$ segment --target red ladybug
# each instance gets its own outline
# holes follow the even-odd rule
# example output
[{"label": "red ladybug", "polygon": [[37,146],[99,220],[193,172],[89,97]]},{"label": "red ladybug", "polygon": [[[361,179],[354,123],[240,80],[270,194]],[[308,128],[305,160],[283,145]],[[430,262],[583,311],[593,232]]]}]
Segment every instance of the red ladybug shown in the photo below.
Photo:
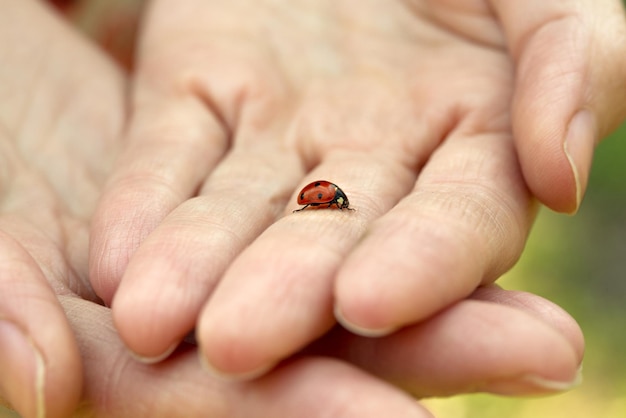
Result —
[{"label": "red ladybug", "polygon": [[322,180],[318,180],[309,184],[302,189],[297,199],[297,203],[305,206],[292,212],[301,211],[310,206],[318,206],[325,205],[329,208],[333,205],[342,210],[344,209],[355,210],[349,207],[349,201],[345,193],[336,185],[330,182]]}]

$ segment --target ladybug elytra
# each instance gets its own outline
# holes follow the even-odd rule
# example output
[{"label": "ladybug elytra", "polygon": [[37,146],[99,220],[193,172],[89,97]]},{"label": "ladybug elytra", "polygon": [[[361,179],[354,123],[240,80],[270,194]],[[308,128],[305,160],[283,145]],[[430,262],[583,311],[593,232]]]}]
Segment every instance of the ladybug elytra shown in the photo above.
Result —
[{"label": "ladybug elytra", "polygon": [[339,209],[344,210],[342,209],[355,210],[349,207],[349,201],[345,193],[336,184],[323,180],[319,180],[309,184],[302,189],[297,198],[297,203],[305,206],[292,212],[302,211],[303,210],[310,206],[315,207],[325,205],[329,208],[334,205]]}]

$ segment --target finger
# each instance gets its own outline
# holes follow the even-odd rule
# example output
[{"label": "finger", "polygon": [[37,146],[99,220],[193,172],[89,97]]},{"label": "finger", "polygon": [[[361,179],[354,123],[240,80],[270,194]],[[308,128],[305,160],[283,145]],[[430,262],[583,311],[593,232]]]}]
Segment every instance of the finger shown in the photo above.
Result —
[{"label": "finger", "polygon": [[0,232],[0,397],[4,398],[24,417],[67,417],[75,407],[80,397],[82,382],[82,370],[78,349],[71,330],[57,299],[38,266],[28,253],[14,240],[7,234]]},{"label": "finger", "polygon": [[585,190],[596,142],[618,126],[626,116],[626,106],[622,92],[626,90],[626,22],[622,3],[618,0],[563,2],[547,2],[543,1],[519,2],[492,0],[496,12],[502,21],[511,52],[516,62],[516,81],[513,105],[513,128],[525,178],[533,192],[543,203],[555,210],[572,213],[577,210]]},{"label": "finger", "polygon": [[[254,416],[261,409],[271,412],[264,416],[297,417],[313,418],[323,416],[360,417],[433,417],[430,413],[413,399],[404,393],[356,368],[328,358],[311,358],[307,357],[280,367],[270,374],[258,380],[242,384],[243,387],[250,387],[254,396],[249,397],[256,401],[245,406],[247,413],[241,416]],[[323,406],[319,399],[324,399]]]},{"label": "finger", "polygon": [[167,214],[196,191],[201,181],[226,151],[226,137],[222,126],[198,99],[190,95],[180,97],[172,94],[148,93],[146,89],[137,100],[135,112],[128,135],[128,147],[118,163],[103,194],[93,219],[90,247],[90,278],[95,290],[104,301],[109,304],[131,256],[145,238]]},{"label": "finger", "polygon": [[[323,173],[339,183],[356,211],[324,210],[308,210],[288,215],[271,226],[235,260],[225,274],[201,315],[197,331],[200,344],[208,362],[217,373],[247,377],[259,375],[276,363],[327,331],[335,323],[332,314],[332,283],[337,269],[343,258],[363,233],[368,222],[393,205],[415,179],[412,171],[386,158],[373,158],[370,153],[341,152],[329,157],[309,175],[311,180]],[[369,168],[365,172],[360,168],[365,165]]]},{"label": "finger", "polygon": [[86,370],[83,412],[122,418],[141,416],[168,417],[172,416],[229,418],[234,416],[257,417],[313,417],[337,415],[363,418],[384,416],[387,411],[395,417],[430,417],[430,414],[403,393],[357,369],[333,359],[317,358],[305,358],[283,365],[277,372],[255,381],[242,383],[228,382],[213,378],[201,368],[196,350],[188,346],[182,347],[172,356],[160,364],[146,365],[134,361],[115,332],[108,310],[98,305],[72,298],[64,298],[62,301],[78,339]]},{"label": "finger", "polygon": [[[177,19],[171,19],[171,10],[163,10],[163,3],[156,2],[149,9],[142,35],[133,95],[133,116],[128,134],[129,148],[121,159],[93,219],[90,276],[95,289],[106,303],[110,303],[131,256],[148,234],[176,207],[200,188],[207,175],[224,155],[237,128],[236,136],[246,136],[245,130],[259,130],[279,119],[276,110],[286,93],[286,87],[272,66],[262,61],[263,52],[250,48],[255,58],[241,65],[239,60],[229,60],[230,55],[217,48],[212,37],[206,37],[206,21],[198,18],[198,8],[194,6],[178,10]],[[185,22],[184,34],[202,33],[198,36],[181,36],[178,21]]]},{"label": "finger", "polygon": [[292,214],[295,204],[287,209],[287,216],[270,227],[234,261],[223,277],[200,317],[197,335],[209,365],[218,374],[248,378],[261,374],[276,363],[324,333],[334,322],[332,315],[332,285],[337,270],[347,253],[361,237],[370,222],[391,208],[414,184],[416,167],[420,167],[453,122],[447,111],[441,112],[423,108],[407,93],[394,84],[371,79],[360,74],[349,81],[341,79],[312,86],[294,114],[286,137],[288,143],[296,143],[306,166],[315,167],[301,186],[315,180],[329,180],[339,185],[347,195],[355,211],[323,210],[308,210]]},{"label": "finger", "polygon": [[338,272],[335,286],[336,314],[342,324],[355,332],[365,335],[383,335],[407,324],[422,320],[450,304],[471,294],[478,285],[492,282],[516,261],[522,249],[534,215],[529,195],[523,184],[509,134],[463,132],[465,128],[459,128],[441,146],[421,172],[413,192],[371,226],[368,234],[348,256]]},{"label": "finger", "polygon": [[[338,356],[413,393],[417,397],[438,396],[481,391],[510,395],[546,394],[566,390],[580,383],[580,364],[582,360],[583,342],[581,331],[567,314],[551,303],[533,295],[516,292],[512,295],[500,288],[480,295],[477,299],[465,299],[422,323],[408,327],[388,336],[374,339],[354,335],[338,328],[322,340],[310,351]],[[565,334],[558,327],[569,328]]]},{"label": "finger", "polygon": [[182,204],[163,220],[139,249],[129,264],[113,303],[113,315],[121,336],[131,350],[147,361],[158,360],[168,353],[193,328],[202,306],[232,260],[269,225],[278,217],[301,174],[299,159],[294,152],[281,151],[280,147],[273,147],[274,142],[264,141],[262,149],[246,146],[233,151],[213,172],[197,197]]},{"label": "finger", "polygon": [[522,310],[530,314],[534,315],[543,322],[551,326],[566,338],[572,346],[576,354],[578,359],[582,360],[585,346],[584,339],[581,329],[577,322],[565,311],[557,305],[547,300],[535,295],[526,292],[509,290],[505,290],[494,284],[478,288],[470,297],[473,299],[490,302]]}]

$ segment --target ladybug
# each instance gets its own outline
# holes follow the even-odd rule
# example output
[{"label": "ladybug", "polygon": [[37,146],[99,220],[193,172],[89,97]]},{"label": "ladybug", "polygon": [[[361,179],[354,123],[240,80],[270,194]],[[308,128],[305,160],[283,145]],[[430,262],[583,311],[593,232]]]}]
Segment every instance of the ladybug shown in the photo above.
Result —
[{"label": "ladybug", "polygon": [[342,209],[355,210],[349,207],[349,201],[345,193],[336,185],[330,182],[322,180],[318,180],[309,184],[302,189],[298,196],[297,203],[305,206],[299,209],[293,211],[294,213],[305,209],[310,206],[320,206],[325,205],[329,208],[334,205],[339,209],[344,210]]}]

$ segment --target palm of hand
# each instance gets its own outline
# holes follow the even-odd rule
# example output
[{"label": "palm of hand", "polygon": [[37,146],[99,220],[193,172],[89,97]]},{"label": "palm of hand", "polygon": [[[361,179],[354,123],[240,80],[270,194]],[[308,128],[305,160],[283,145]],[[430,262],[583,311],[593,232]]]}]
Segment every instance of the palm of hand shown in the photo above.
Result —
[{"label": "palm of hand", "polygon": [[[305,357],[291,360],[263,379],[247,383],[226,383],[209,377],[200,367],[194,351],[184,346],[166,362],[148,367],[132,360],[113,329],[109,310],[94,302],[98,300],[87,282],[87,227],[103,180],[120,144],[116,141],[124,122],[123,80],[116,69],[30,3],[3,5],[1,27],[22,35],[20,42],[33,54],[24,56],[4,42],[6,65],[0,68],[2,96],[14,98],[0,106],[3,202],[0,218],[1,269],[0,317],[29,338],[18,360],[3,350],[2,360],[8,359],[18,377],[4,372],[0,387],[24,416],[31,416],[45,400],[47,416],[68,416],[82,390],[84,407],[101,416],[173,416],[183,411],[186,416],[267,416],[315,416],[320,410],[351,412],[356,416],[429,416],[410,398],[347,363],[327,358]],[[476,389],[475,381],[488,382],[478,389],[506,392],[537,391],[536,382],[510,383],[522,372],[550,379],[569,379],[580,358],[580,332],[567,316],[553,312],[551,318],[558,331],[533,317],[547,306],[529,296],[521,296],[524,311],[481,301],[501,299],[502,293],[494,288],[492,296],[477,295],[440,315],[434,320],[384,339],[368,340],[337,330],[310,350],[341,357],[423,395]],[[260,99],[259,114],[249,113],[248,140],[234,141],[233,151],[204,182],[210,168],[200,164],[193,176],[180,176],[187,188],[204,183],[200,198],[184,203],[177,211],[206,209],[206,197],[236,204],[223,213],[226,227],[236,224],[232,237],[226,229],[212,245],[223,245],[221,263],[210,262],[215,280],[245,241],[235,242],[237,233],[251,240],[283,210],[286,196],[300,179],[302,167],[318,163],[300,158],[284,136],[274,137],[263,116],[266,106]],[[329,243],[346,249],[365,223],[391,207],[411,187],[420,159],[407,163],[404,155],[381,141],[378,146],[388,150],[363,178],[377,200],[360,195],[358,220],[333,220],[334,213],[316,211],[285,227],[289,234],[309,234],[314,245],[320,245],[309,229],[337,227],[336,233],[348,241]],[[227,180],[234,170],[259,159],[254,149],[266,150],[254,172],[274,176],[276,164],[284,170],[267,192],[241,205],[240,192],[229,194],[230,186],[219,181],[220,169]],[[339,148],[340,164],[332,164],[331,153],[318,155],[320,166],[337,167],[336,175],[358,184],[352,157],[364,156],[381,139],[371,134],[362,145],[350,134]],[[464,354],[460,354],[449,339],[488,322],[496,334],[508,337],[478,358],[471,354],[475,347],[485,347],[486,334],[463,340]],[[189,128],[189,135],[221,132],[202,106],[200,129]],[[383,172],[405,180],[390,188],[374,174]],[[458,364],[436,362],[446,348],[455,350]],[[195,227],[205,234],[207,225],[216,228],[214,211]],[[327,291],[315,284],[310,290],[314,300],[327,300]],[[312,301],[306,298],[303,312],[316,321],[328,313],[310,312]],[[328,263],[316,257],[325,270],[315,278],[328,285]],[[389,100],[386,82],[373,89]],[[107,193],[115,195],[116,180],[125,178],[118,171]],[[41,30],[25,33],[14,28],[26,27],[25,21]],[[162,307],[176,307],[175,291]],[[34,376],[38,376],[40,393],[31,393]],[[41,362],[27,361],[32,348]],[[407,138],[398,137],[397,143],[415,147]],[[299,98],[304,107],[315,94]],[[200,234],[195,244],[205,245],[206,236]],[[310,328],[297,338],[311,339]],[[189,217],[179,216],[179,225],[189,223]],[[516,305],[515,298],[509,295],[505,304]],[[183,103],[196,105],[193,99],[183,97]],[[314,141],[328,141],[326,135],[318,135]],[[501,323],[493,324],[491,317],[501,318]],[[405,108],[415,111],[410,99]],[[168,119],[150,121],[156,126]],[[229,117],[225,105],[221,118]],[[396,117],[390,111],[384,119]],[[309,217],[323,216],[314,222]],[[250,229],[241,233],[241,225]]]},{"label": "palm of hand", "polygon": [[[198,337],[211,364],[221,371],[237,374],[257,374],[326,332],[333,325],[332,310],[347,327],[365,334],[381,334],[422,319],[472,293],[478,285],[491,282],[517,259],[535,212],[518,167],[511,136],[509,117],[513,68],[491,15],[462,15],[452,24],[400,3],[387,4],[382,15],[377,2],[361,2],[356,10],[347,2],[283,7],[278,4],[237,2],[209,7],[203,2],[190,1],[173,16],[166,4],[154,3],[140,49],[129,149],[110,183],[95,221],[92,280],[99,295],[112,305],[120,335],[135,352],[152,360],[168,353],[195,324],[199,314]],[[348,194],[357,213],[318,211],[282,217],[294,208],[290,202],[299,185],[321,178],[337,182]],[[485,25],[493,35],[480,38],[463,35]],[[124,225],[114,225],[114,219],[126,219]]]}]

